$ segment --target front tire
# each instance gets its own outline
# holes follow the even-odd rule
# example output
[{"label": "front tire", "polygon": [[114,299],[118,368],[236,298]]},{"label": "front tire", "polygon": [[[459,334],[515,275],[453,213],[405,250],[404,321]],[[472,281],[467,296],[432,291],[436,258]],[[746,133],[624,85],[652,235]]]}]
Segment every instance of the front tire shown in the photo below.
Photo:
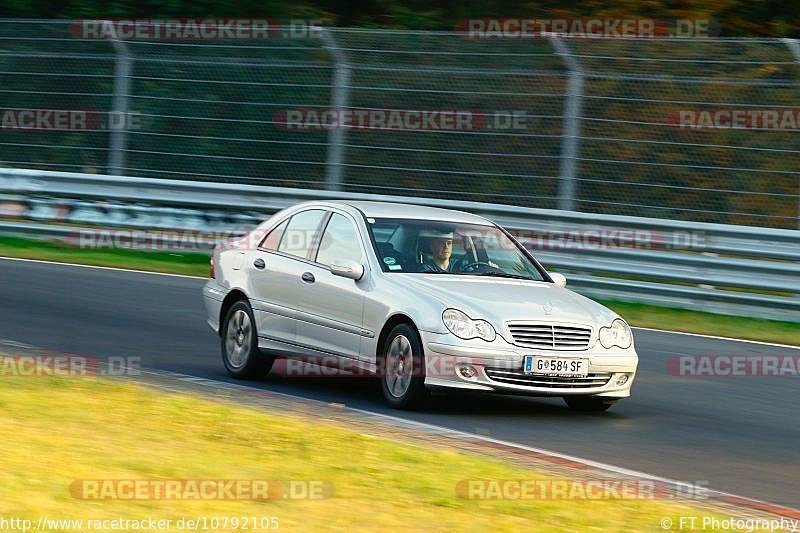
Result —
[{"label": "front tire", "polygon": [[384,397],[391,406],[400,409],[415,409],[425,405],[430,397],[430,391],[424,386],[425,376],[425,360],[419,335],[415,328],[408,324],[403,323],[396,326],[391,330],[381,351],[383,364],[380,379]]},{"label": "front tire", "polygon": [[584,412],[602,412],[607,410],[616,403],[616,401],[607,399],[589,396],[566,396],[564,399],[567,405],[574,410]]},{"label": "front tire", "polygon": [[233,304],[226,315],[221,336],[221,348],[223,364],[230,375],[237,379],[258,379],[267,375],[271,368],[274,358],[261,353],[258,347],[258,338],[254,315],[252,309],[247,301],[243,300]]}]

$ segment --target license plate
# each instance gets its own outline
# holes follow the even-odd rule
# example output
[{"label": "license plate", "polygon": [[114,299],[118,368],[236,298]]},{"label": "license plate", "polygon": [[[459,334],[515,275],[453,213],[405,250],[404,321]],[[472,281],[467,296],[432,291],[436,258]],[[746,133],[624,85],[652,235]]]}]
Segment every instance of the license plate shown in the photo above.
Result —
[{"label": "license plate", "polygon": [[548,375],[553,376],[584,377],[588,375],[589,360],[585,359],[531,356],[525,356],[524,360],[523,371],[526,374]]}]

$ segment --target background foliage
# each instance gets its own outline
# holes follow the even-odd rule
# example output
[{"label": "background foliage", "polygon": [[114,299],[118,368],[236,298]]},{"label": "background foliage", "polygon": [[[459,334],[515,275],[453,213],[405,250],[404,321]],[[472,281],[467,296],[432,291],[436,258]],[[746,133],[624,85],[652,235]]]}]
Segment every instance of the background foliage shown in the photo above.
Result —
[{"label": "background foliage", "polygon": [[649,17],[663,19],[713,19],[721,26],[723,36],[800,37],[800,3],[796,0],[712,0],[701,2],[648,0],[590,1],[577,3],[560,1],[520,2],[511,0],[366,0],[357,2],[349,0],[306,1],[250,0],[80,0],[55,1],[1,0],[0,13],[3,17],[43,18],[142,17],[265,17],[272,18],[295,17],[310,17],[322,19],[331,25],[450,30],[459,19],[474,17],[558,17],[573,18],[590,17],[623,18]]}]

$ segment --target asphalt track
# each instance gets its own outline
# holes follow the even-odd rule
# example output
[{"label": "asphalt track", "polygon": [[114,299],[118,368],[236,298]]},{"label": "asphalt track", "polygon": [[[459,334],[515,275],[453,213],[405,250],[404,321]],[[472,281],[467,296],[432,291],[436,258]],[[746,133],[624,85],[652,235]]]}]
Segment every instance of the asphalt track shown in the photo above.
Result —
[{"label": "asphalt track", "polygon": [[[386,408],[376,381],[362,378],[265,378],[252,386],[401,417],[573,455],[687,482],[708,482],[712,488],[795,508],[800,507],[800,406],[798,377],[684,377],[671,375],[666,368],[668,358],[683,355],[800,355],[799,349],[651,331],[636,330],[634,335],[641,362],[632,396],[601,415],[570,412],[559,399],[524,398],[495,395],[438,395],[428,412],[407,413]],[[141,357],[142,366],[230,382],[220,362],[218,339],[205,324],[199,279],[0,259],[0,338],[64,352],[104,358],[112,356]]]}]

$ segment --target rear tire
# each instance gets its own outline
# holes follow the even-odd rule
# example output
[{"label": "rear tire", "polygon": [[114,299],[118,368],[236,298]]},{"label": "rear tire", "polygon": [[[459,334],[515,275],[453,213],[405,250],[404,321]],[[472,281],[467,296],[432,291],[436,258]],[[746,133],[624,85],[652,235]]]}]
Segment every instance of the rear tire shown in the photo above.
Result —
[{"label": "rear tire", "polygon": [[417,409],[427,404],[430,397],[430,391],[424,386],[425,376],[425,360],[419,335],[415,328],[408,324],[404,323],[396,326],[391,330],[381,351],[382,363],[380,375],[381,386],[385,398],[392,407],[405,410]]},{"label": "rear tire", "polygon": [[607,410],[616,403],[616,401],[607,399],[589,396],[566,396],[564,399],[567,405],[574,410],[584,412],[602,412]]},{"label": "rear tire", "polygon": [[258,337],[254,315],[251,307],[247,301],[242,300],[233,304],[228,311],[223,322],[223,328],[221,332],[221,351],[223,363],[229,374],[236,379],[260,379],[268,374],[275,359],[262,353],[258,348]]}]

